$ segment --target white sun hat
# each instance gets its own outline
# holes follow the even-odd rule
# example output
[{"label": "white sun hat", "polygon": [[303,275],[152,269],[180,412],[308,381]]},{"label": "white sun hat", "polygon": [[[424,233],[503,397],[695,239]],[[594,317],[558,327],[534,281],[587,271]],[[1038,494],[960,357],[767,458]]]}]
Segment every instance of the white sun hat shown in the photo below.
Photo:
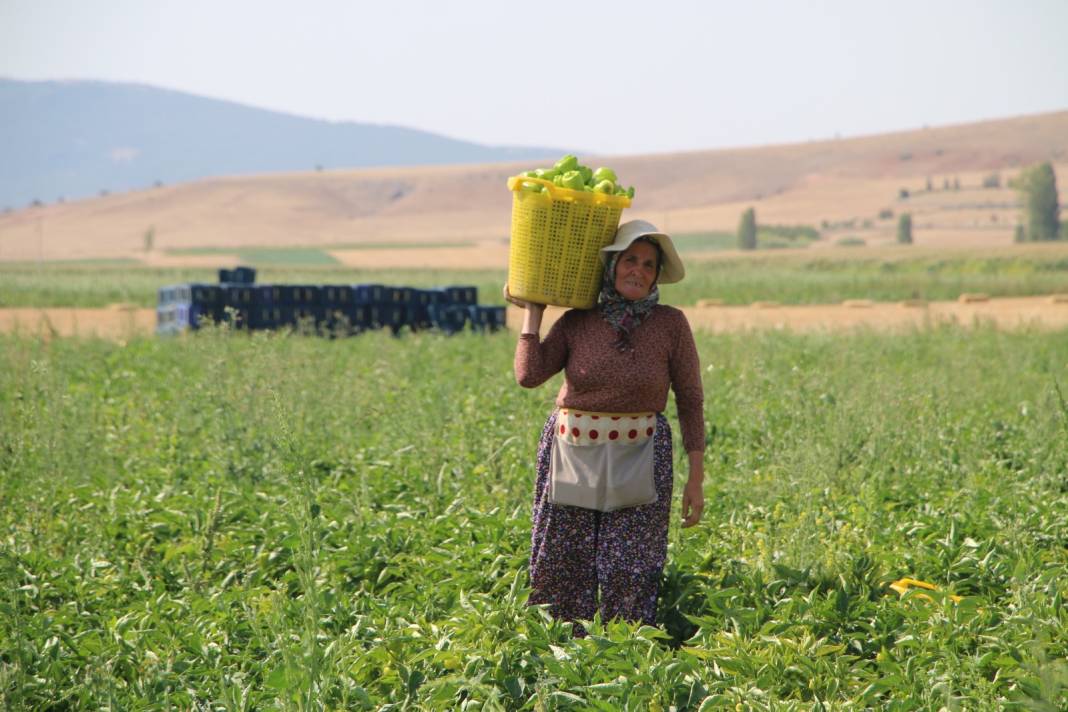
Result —
[{"label": "white sun hat", "polygon": [[636,239],[646,236],[661,248],[663,262],[657,282],[662,283],[675,283],[681,281],[685,275],[685,269],[669,235],[660,231],[652,224],[644,220],[631,220],[620,225],[615,235],[613,243],[601,249],[601,256],[607,266],[611,253],[625,251]]}]

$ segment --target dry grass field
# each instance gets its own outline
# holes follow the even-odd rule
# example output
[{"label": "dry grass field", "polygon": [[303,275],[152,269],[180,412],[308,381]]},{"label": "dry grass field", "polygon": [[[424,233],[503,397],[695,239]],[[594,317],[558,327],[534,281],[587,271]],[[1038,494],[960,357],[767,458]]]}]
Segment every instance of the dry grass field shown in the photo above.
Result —
[{"label": "dry grass field", "polygon": [[[340,263],[355,266],[497,267],[503,263],[511,202],[505,186],[506,177],[530,166],[523,164],[490,165],[401,168],[219,178],[14,211],[0,215],[0,261],[130,259],[157,266],[208,266],[234,263],[230,248],[298,246],[324,248]],[[624,216],[645,217],[676,233],[733,230],[744,207],[755,206],[761,223],[822,225],[823,238],[812,247],[832,246],[841,238],[860,238],[869,246],[892,242],[897,214],[912,212],[916,244],[935,247],[984,247],[1010,244],[1018,212],[1016,195],[1005,183],[1021,167],[1040,160],[1052,160],[1060,176],[1068,175],[1068,111],[1064,112],[866,137],[754,148],[602,158],[639,190],[634,206]],[[421,249],[357,249],[367,245],[419,243]],[[983,178],[997,171],[1002,188],[982,188]],[[475,243],[430,251],[430,243]],[[144,235],[152,230],[155,250],[146,253]],[[174,253],[197,248],[212,248],[209,254]],[[960,190],[945,190],[946,181],[960,183]],[[603,159],[583,156],[592,166]]]}]

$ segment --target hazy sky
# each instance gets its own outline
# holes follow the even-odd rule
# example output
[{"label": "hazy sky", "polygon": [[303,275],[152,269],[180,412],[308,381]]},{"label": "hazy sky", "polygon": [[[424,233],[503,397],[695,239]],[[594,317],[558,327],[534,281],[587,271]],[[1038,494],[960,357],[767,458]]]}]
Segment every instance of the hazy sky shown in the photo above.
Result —
[{"label": "hazy sky", "polygon": [[684,1],[539,2],[535,0],[396,2],[385,1],[157,0],[0,0],[0,77],[19,79],[94,79],[140,82],[317,118],[403,125],[487,144],[546,145],[622,154],[800,141],[1068,109],[1068,0],[908,0]]}]

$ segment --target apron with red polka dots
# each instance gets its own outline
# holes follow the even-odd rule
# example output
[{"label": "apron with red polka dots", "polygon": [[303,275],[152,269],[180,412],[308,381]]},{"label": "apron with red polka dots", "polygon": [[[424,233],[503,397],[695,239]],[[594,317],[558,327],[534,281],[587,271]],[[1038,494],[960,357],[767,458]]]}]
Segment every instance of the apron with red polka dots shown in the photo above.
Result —
[{"label": "apron with red polka dots", "polygon": [[653,479],[654,457],[654,436],[657,425],[657,413],[592,413],[566,408],[558,413],[550,463],[550,483],[549,500],[554,504],[575,506],[601,511],[610,511],[657,502],[657,495]]}]

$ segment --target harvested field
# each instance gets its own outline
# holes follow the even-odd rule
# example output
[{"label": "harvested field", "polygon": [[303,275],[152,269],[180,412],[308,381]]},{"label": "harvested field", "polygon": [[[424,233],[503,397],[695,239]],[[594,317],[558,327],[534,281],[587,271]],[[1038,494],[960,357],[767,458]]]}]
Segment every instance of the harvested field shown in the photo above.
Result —
[{"label": "harvested field", "polygon": [[[1031,327],[1043,329],[1068,329],[1068,300],[1055,296],[1001,298],[980,302],[942,301],[926,303],[894,303],[865,301],[863,309],[852,303],[833,305],[784,305],[768,302],[761,302],[746,306],[728,306],[711,304],[682,308],[694,329],[716,333],[769,329],[802,332],[831,332],[862,328],[889,331],[911,329],[953,323],[967,326],[977,323],[991,324],[1000,329]],[[0,332],[18,331],[49,336],[95,336],[112,339],[124,339],[136,334],[151,333],[155,328],[156,318],[155,309],[115,306],[104,308],[16,308],[0,309]],[[510,307],[508,311],[508,328],[518,329],[522,319],[521,310]],[[563,313],[562,309],[550,308],[546,315],[543,332]]]},{"label": "harvested field", "polygon": [[[902,303],[870,302],[860,309],[851,304],[831,305],[780,305],[769,302],[757,302],[748,306],[731,306],[713,305],[682,308],[694,329],[716,333],[770,329],[800,332],[832,332],[863,328],[890,331],[896,331],[948,324],[971,325],[979,323],[993,325],[1000,329],[1034,328],[1049,329],[1068,328],[1068,303],[1057,302],[1053,297],[1033,297],[991,299],[985,302],[939,301],[917,306]],[[518,329],[522,320],[521,310],[509,307],[508,322],[510,328]],[[562,309],[550,308],[546,315],[543,331],[563,313]]]},{"label": "harvested field", "polygon": [[8,333],[17,331],[23,333],[35,334],[47,337],[92,336],[116,340],[153,332],[156,325],[156,313],[155,309],[117,307],[97,308],[27,308],[0,308],[0,332]]},{"label": "harvested field", "polygon": [[[1011,245],[1019,211],[1017,193],[1006,184],[1022,167],[1042,160],[1052,161],[1059,176],[1068,171],[1068,112],[1061,112],[848,139],[737,149],[613,157],[612,163],[626,183],[636,185],[639,195],[626,217],[650,219],[662,229],[677,234],[712,231],[733,232],[743,209],[755,207],[759,224],[803,224],[820,228],[822,236],[812,247],[828,247],[845,238],[861,240],[869,247],[893,244],[897,215],[911,213],[917,246],[984,248]],[[525,162],[468,166],[429,166],[222,177],[89,199],[27,207],[0,215],[0,262],[102,259],[131,259],[155,265],[160,258],[145,255],[145,235],[151,230],[156,251],[210,248],[231,253],[254,247],[331,249],[345,243],[493,241],[507,237],[511,201],[505,178],[529,167]],[[984,179],[996,171],[1004,188],[982,188]],[[944,189],[947,180],[960,181],[959,190]]]}]

